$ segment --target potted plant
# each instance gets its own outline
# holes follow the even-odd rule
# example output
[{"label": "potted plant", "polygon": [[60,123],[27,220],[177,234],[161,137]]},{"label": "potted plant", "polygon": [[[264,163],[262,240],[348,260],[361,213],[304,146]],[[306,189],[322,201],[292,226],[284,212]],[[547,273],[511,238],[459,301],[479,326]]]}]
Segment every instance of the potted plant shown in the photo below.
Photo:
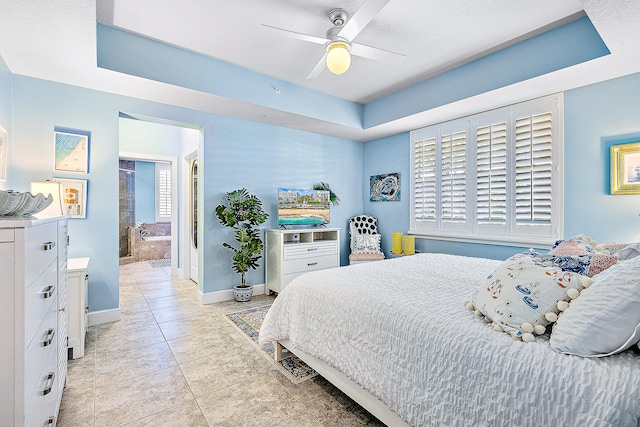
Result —
[{"label": "potted plant", "polygon": [[225,196],[227,203],[217,206],[215,210],[216,215],[222,224],[233,229],[237,247],[225,242],[223,246],[233,251],[232,267],[235,272],[241,274],[241,284],[234,286],[234,296],[237,301],[249,301],[252,295],[253,286],[246,284],[246,274],[249,269],[256,269],[263,249],[263,243],[260,237],[260,230],[256,227],[265,222],[269,215],[263,211],[261,201],[254,195],[250,194],[245,187],[231,192],[227,192]]}]

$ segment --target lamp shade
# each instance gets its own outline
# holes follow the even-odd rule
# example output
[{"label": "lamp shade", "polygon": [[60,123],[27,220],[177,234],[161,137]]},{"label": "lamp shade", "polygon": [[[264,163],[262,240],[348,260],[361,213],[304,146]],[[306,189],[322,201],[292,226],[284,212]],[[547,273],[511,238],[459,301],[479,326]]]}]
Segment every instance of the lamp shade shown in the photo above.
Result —
[{"label": "lamp shade", "polygon": [[40,182],[30,182],[30,190],[31,194],[36,194],[41,193],[46,196],[50,194],[52,195],[53,201],[49,206],[37,214],[38,217],[47,217],[63,215],[62,204],[62,188],[60,183],[48,181]]},{"label": "lamp shade", "polygon": [[330,72],[337,75],[343,74],[345,72],[349,69],[351,62],[351,57],[349,51],[349,46],[345,43],[340,42],[330,43],[327,49],[326,64]]}]

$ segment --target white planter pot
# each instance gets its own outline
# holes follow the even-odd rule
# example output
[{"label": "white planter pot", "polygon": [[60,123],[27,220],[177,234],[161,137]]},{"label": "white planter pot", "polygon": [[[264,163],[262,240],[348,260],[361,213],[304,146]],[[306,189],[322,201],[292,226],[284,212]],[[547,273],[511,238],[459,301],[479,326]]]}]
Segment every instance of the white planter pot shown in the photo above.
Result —
[{"label": "white planter pot", "polygon": [[239,287],[242,285],[235,285],[233,289],[234,296],[236,301],[241,302],[245,302],[250,300],[252,296],[253,290],[253,286],[243,287]]}]

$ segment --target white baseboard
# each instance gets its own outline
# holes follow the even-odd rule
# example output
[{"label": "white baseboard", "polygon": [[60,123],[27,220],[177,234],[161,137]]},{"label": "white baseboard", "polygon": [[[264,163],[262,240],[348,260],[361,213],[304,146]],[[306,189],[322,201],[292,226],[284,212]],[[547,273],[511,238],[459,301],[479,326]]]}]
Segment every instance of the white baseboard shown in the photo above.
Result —
[{"label": "white baseboard", "polygon": [[[211,292],[204,294],[200,290],[198,293],[198,299],[201,304],[210,304],[220,302],[228,301],[234,299],[233,290],[231,289],[221,291]],[[253,286],[253,295],[260,295],[265,293],[265,284],[259,284]]]},{"label": "white baseboard", "polygon": [[93,326],[108,323],[119,321],[121,318],[121,314],[120,307],[115,309],[104,310],[93,312],[88,313],[88,317],[87,321],[89,326]]}]

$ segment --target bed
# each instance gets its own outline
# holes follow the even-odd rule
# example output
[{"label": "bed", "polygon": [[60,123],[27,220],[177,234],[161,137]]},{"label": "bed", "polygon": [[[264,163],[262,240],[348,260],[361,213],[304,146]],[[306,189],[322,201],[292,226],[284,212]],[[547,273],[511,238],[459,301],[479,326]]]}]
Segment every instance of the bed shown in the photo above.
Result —
[{"label": "bed", "polygon": [[542,335],[533,342],[514,340],[508,334],[497,332],[464,307],[463,300],[471,295],[499,265],[501,261],[440,254],[418,254],[413,256],[308,273],[297,278],[279,294],[266,316],[260,332],[260,346],[275,341],[279,348],[287,347],[388,425],[433,426],[473,425],[478,426],[514,425],[525,426],[561,425],[592,426],[638,426],[640,417],[640,356],[637,351],[629,350],[608,357],[587,358],[557,353],[550,347],[548,336]]}]

